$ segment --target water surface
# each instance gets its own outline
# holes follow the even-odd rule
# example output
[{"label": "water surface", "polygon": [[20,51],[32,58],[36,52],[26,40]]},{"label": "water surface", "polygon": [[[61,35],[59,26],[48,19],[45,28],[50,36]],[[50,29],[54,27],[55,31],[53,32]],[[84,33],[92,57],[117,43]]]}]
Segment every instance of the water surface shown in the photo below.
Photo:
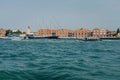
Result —
[{"label": "water surface", "polygon": [[0,80],[120,80],[120,41],[95,41],[91,42],[87,41],[88,42],[76,40],[54,40],[46,39],[42,39],[40,40],[24,40],[20,41],[4,40],[0,40]]}]

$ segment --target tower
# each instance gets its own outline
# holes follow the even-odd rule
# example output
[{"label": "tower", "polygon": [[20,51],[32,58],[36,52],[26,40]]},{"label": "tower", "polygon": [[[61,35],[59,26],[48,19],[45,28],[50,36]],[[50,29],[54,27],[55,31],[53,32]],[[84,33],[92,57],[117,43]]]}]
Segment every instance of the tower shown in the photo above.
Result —
[{"label": "tower", "polygon": [[29,25],[27,28],[27,30],[26,34],[29,34],[27,35],[31,34],[31,29]]}]

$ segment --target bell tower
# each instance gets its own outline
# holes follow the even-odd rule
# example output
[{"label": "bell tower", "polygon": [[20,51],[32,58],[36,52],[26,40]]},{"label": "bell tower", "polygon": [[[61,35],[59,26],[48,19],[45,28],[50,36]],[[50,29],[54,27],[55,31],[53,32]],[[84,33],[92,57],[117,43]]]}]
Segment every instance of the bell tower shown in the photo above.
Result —
[{"label": "bell tower", "polygon": [[26,34],[29,34],[27,35],[31,34],[31,29],[29,25],[27,28]]}]

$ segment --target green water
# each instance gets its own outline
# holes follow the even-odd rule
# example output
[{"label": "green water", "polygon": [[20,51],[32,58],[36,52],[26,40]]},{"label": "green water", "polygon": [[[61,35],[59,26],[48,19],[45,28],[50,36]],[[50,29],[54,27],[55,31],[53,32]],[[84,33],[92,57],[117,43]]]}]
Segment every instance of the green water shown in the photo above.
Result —
[{"label": "green water", "polygon": [[40,40],[24,40],[20,41],[4,40],[0,40],[0,80],[120,80],[120,41],[95,41],[91,42],[87,41],[88,42],[76,40],[56,40],[42,39]]}]

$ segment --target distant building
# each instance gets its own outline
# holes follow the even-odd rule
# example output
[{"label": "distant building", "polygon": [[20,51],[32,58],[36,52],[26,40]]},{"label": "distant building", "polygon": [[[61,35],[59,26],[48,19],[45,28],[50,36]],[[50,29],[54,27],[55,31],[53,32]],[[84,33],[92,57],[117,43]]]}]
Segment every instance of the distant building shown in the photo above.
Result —
[{"label": "distant building", "polygon": [[51,31],[50,29],[50,32],[52,36],[56,36],[57,34],[57,30],[56,29],[52,29]]},{"label": "distant building", "polygon": [[58,30],[54,29],[39,29],[38,31],[38,35],[41,36],[49,36],[49,35],[61,37],[73,37],[74,35],[72,30],[66,29],[56,29]]},{"label": "distant building", "polygon": [[92,30],[92,33],[93,37],[107,37],[108,36],[108,32],[110,32],[106,29],[102,29],[96,28]]},{"label": "distant building", "polygon": [[[74,37],[78,38],[89,37],[98,37],[102,38],[107,37],[112,37],[116,36],[116,32],[110,31],[106,29],[95,28],[92,30],[90,30],[86,28],[80,28],[75,30],[65,29],[40,29],[36,32],[31,32],[31,30],[29,26],[28,25],[26,34],[29,35],[33,34],[39,36],[43,36],[43,37],[47,36],[51,36],[52,34],[52,36],[65,37]],[[120,37],[120,32],[119,35]]]},{"label": "distant building", "polygon": [[100,37],[100,29],[98,28],[96,28],[92,30],[92,33],[93,37]]},{"label": "distant building", "polygon": [[78,38],[81,37],[91,37],[91,31],[90,30],[85,28],[80,28],[82,29],[76,29],[74,32],[74,37]]},{"label": "distant building", "polygon": [[27,28],[26,34],[29,35],[33,34],[31,31],[31,29],[29,25]]},{"label": "distant building", "polygon": [[118,34],[114,31],[109,31],[109,33],[108,37],[114,37]]},{"label": "distant building", "polygon": [[56,33],[57,36],[62,37],[74,37],[74,34],[72,30],[66,29],[58,29]]},{"label": "distant building", "polygon": [[6,30],[4,29],[0,29],[0,37],[4,37],[6,33]]},{"label": "distant building", "polygon": [[46,36],[51,35],[51,30],[49,29],[39,29],[38,31],[38,35],[41,36]]}]

